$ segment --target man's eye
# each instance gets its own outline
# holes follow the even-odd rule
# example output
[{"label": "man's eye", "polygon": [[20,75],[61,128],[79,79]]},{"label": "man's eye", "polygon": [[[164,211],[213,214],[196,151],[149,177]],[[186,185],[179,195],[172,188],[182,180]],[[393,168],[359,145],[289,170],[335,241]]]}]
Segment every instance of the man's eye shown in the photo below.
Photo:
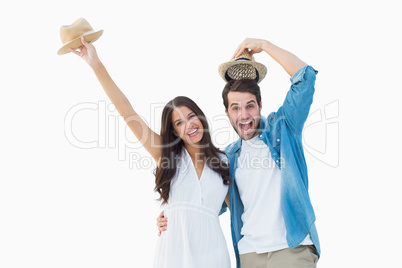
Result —
[{"label": "man's eye", "polygon": [[250,109],[254,107],[254,105],[248,105],[247,107]]},{"label": "man's eye", "polygon": [[238,109],[239,111],[239,107],[234,107],[233,110],[237,111]]}]

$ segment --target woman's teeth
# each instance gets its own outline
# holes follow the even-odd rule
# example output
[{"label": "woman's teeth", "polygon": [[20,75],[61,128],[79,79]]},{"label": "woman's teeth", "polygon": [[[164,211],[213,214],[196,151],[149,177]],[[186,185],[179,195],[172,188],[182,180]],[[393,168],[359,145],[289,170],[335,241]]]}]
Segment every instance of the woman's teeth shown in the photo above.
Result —
[{"label": "woman's teeth", "polygon": [[191,137],[196,135],[198,133],[198,129],[194,129],[194,130],[186,134],[189,135]]}]

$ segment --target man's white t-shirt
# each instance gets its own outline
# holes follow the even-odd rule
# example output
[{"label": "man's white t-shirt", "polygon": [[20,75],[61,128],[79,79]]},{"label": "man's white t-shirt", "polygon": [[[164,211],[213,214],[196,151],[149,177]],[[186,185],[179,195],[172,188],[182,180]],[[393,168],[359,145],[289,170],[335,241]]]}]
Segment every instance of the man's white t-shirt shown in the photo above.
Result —
[{"label": "man's white t-shirt", "polygon": [[[271,156],[269,147],[257,136],[249,140],[242,140],[241,151],[238,160],[238,164],[235,175],[235,180],[239,190],[240,196],[244,206],[244,211],[242,215],[243,226],[241,230],[243,237],[238,244],[239,253],[244,254],[252,252],[261,253],[270,252],[286,248],[288,248],[286,237],[286,229],[283,216],[281,202],[281,171],[276,165]],[[313,245],[309,235],[305,239],[301,244],[304,245]]]}]

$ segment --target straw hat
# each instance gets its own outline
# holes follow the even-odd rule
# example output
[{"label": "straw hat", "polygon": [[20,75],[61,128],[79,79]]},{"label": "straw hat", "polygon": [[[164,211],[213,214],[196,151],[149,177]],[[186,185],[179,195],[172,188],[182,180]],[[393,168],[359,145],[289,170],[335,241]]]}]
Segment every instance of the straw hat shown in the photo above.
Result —
[{"label": "straw hat", "polygon": [[264,65],[255,61],[254,57],[250,55],[248,49],[245,49],[241,55],[238,58],[232,59],[228,62],[221,64],[218,69],[220,75],[227,83],[231,80],[239,80],[244,78],[249,79],[254,79],[258,83],[262,81],[266,75],[268,69]]},{"label": "straw hat", "polygon": [[82,18],[80,18],[70,25],[61,26],[60,31],[60,35],[63,46],[58,50],[57,54],[60,55],[65,54],[70,52],[68,48],[76,49],[82,45],[80,38],[83,36],[87,42],[94,42],[103,34],[103,30],[97,31],[95,32],[91,26],[88,21]]}]

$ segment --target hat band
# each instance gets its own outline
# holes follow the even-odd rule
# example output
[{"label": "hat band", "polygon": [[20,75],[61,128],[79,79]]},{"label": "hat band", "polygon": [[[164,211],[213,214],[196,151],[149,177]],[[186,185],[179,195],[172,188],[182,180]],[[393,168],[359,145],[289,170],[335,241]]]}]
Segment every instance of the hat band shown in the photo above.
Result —
[{"label": "hat band", "polygon": [[233,61],[243,60],[247,60],[250,61],[250,59],[246,58],[238,58]]},{"label": "hat band", "polygon": [[75,38],[64,43],[62,44],[65,45],[71,42],[76,39],[86,35],[91,34],[95,32],[96,31],[93,30],[89,31]]}]

